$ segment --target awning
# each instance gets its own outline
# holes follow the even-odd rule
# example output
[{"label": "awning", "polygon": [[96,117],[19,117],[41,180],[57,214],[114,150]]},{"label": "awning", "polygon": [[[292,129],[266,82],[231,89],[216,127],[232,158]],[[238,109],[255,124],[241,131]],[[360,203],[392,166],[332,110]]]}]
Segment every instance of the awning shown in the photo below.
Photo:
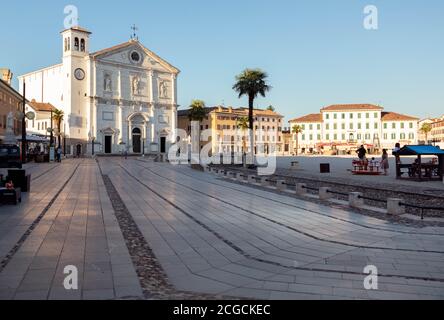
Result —
[{"label": "awning", "polygon": [[[31,135],[27,135],[26,138],[27,142],[44,143],[49,143],[49,140],[51,139],[44,137]],[[20,136],[16,138],[18,141],[22,141],[22,137]]]},{"label": "awning", "polygon": [[444,151],[437,147],[429,145],[415,145],[413,146],[406,146],[401,149],[397,154],[397,155],[404,156],[408,156],[423,155],[427,156],[428,155],[436,155],[436,156],[440,155],[444,155]]}]

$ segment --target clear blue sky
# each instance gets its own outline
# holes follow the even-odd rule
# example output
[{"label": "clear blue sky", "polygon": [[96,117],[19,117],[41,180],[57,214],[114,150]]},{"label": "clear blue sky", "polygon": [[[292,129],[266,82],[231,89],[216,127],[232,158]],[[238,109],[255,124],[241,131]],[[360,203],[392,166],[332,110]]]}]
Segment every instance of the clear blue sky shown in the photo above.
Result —
[{"label": "clear blue sky", "polygon": [[[235,75],[247,67],[263,69],[269,73],[269,80],[273,88],[267,98],[257,100],[257,107],[265,107],[271,104],[288,119],[308,113],[317,112],[325,105],[340,103],[373,103],[383,105],[387,110],[425,117],[444,114],[444,1],[440,0],[364,0],[222,0],[179,0],[83,1],[30,0],[18,2],[3,1],[1,5],[0,66],[11,68],[16,75],[61,62],[61,47],[60,33],[63,27],[65,5],[75,4],[80,12],[80,24],[93,32],[91,45],[93,52],[128,40],[131,32],[130,27],[134,22],[139,28],[139,37],[142,43],[181,70],[179,82],[179,104],[187,107],[193,98],[204,99],[208,105],[220,104],[224,101],[226,105],[245,106],[247,99],[239,100],[232,90]],[[368,31],[363,28],[364,8],[369,3],[379,8],[379,31]]]}]

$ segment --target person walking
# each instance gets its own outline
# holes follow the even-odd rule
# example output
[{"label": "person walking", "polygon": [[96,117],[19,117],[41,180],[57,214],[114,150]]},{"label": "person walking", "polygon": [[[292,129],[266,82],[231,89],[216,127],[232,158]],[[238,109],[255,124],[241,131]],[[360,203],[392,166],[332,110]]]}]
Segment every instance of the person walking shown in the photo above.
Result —
[{"label": "person walking", "polygon": [[395,156],[396,160],[396,164],[400,164],[401,162],[399,154],[400,149],[401,151],[401,147],[400,143],[396,143],[395,148],[393,150],[392,154]]},{"label": "person walking", "polygon": [[57,150],[57,159],[60,164],[62,161],[62,148],[59,146]]},{"label": "person walking", "polygon": [[387,150],[388,149],[384,149],[383,151],[381,165],[381,169],[385,170],[384,171],[384,175],[386,176],[388,175],[389,165],[389,156]]}]

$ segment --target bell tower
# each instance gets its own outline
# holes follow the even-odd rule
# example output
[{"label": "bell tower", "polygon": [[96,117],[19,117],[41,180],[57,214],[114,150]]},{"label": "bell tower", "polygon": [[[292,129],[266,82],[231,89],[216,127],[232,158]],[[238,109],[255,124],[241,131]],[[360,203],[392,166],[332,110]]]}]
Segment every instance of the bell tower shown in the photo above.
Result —
[{"label": "bell tower", "polygon": [[85,56],[89,54],[89,37],[91,33],[87,30],[77,26],[69,29],[64,30],[61,34],[63,39],[63,57],[71,55],[80,57]]},{"label": "bell tower", "polygon": [[91,32],[78,26],[74,26],[61,32],[62,38],[63,60],[63,108],[67,119],[66,126],[66,130],[70,137],[80,142],[87,139],[87,127],[89,95],[88,87],[90,70],[90,64],[89,55],[90,43],[89,43]]}]

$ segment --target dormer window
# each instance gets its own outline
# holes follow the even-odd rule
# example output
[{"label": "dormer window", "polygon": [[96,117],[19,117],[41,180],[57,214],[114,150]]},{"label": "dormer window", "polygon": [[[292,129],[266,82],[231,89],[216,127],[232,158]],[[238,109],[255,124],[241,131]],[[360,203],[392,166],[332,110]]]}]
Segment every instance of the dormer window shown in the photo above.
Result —
[{"label": "dormer window", "polygon": [[79,38],[76,37],[74,43],[74,49],[77,51],[79,51]]},{"label": "dormer window", "polygon": [[81,39],[81,45],[80,43],[81,52],[85,52],[85,40],[83,39]]}]

